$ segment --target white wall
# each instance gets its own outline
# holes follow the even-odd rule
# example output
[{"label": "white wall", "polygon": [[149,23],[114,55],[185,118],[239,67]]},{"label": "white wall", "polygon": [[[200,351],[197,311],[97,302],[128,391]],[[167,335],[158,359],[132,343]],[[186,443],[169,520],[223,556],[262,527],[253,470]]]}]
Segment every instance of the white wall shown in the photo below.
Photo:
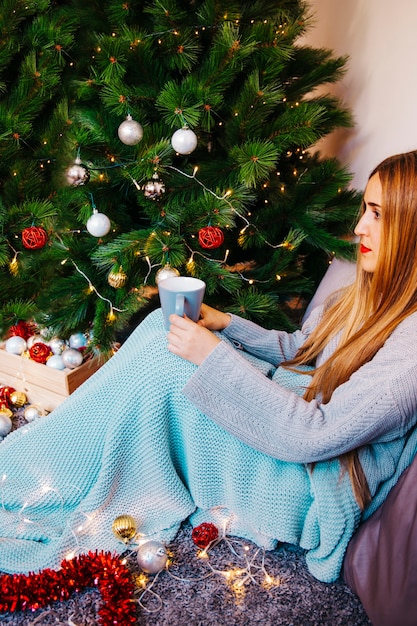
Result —
[{"label": "white wall", "polygon": [[355,126],[353,130],[338,131],[317,146],[325,156],[337,156],[354,174],[352,186],[363,190],[370,172],[383,158],[399,152],[417,149],[417,0],[307,0],[314,17],[314,23],[307,34],[306,43],[315,47],[331,48],[337,56],[347,54],[349,58],[348,71],[336,85],[327,85],[325,91],[337,95],[351,110],[355,119]]}]

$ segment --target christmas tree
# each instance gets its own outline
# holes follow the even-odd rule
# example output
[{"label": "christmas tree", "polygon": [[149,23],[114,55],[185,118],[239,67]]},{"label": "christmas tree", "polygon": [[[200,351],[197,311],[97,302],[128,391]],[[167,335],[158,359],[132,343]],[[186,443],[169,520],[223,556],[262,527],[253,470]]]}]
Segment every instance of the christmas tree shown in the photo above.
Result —
[{"label": "christmas tree", "polygon": [[293,328],[292,303],[313,291],[333,255],[346,257],[352,254],[348,236],[358,204],[358,194],[349,188],[350,174],[337,160],[322,158],[313,145],[336,128],[352,126],[351,113],[333,97],[315,89],[341,79],[348,59],[299,43],[311,23],[308,5],[297,0],[260,0],[253,2],[202,0],[99,1],[61,0],[3,0],[0,12],[0,240],[1,294],[0,327],[3,338],[18,321],[35,322],[63,339],[75,332],[90,332],[90,349],[105,356],[111,354],[113,342],[134,316],[156,297],[158,280],[177,273],[199,277],[207,283],[206,302],[271,327]]}]

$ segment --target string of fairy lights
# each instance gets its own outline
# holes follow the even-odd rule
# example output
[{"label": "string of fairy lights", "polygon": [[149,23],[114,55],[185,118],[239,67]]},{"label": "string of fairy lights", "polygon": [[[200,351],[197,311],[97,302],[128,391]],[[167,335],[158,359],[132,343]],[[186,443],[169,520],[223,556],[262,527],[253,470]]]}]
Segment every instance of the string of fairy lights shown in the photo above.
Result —
[{"label": "string of fairy lights", "polygon": [[[248,228],[256,229],[255,225],[249,221],[250,212],[245,216],[242,211],[237,211],[230,198],[233,194],[233,190],[227,190],[224,194],[220,195],[208,187],[197,177],[198,167],[194,168],[191,174],[171,165],[165,165],[162,169],[174,171],[178,174],[194,182],[217,199],[228,204],[233,214],[243,221],[244,225],[239,234],[243,235]],[[257,23],[265,25],[274,24],[270,19],[252,19],[245,22],[238,18],[230,18],[228,13],[224,13],[222,23],[214,25],[197,25],[187,28],[186,34],[194,33],[197,38],[208,29],[218,29],[227,23],[236,28],[236,34],[237,38],[233,45],[239,47],[239,27],[253,26]],[[138,191],[143,189],[143,181],[138,182],[126,169],[135,161],[117,163],[115,156],[111,154],[107,156],[109,164],[104,166],[97,167],[88,165],[88,170],[97,172],[98,180],[104,181],[106,177],[106,170],[114,168],[123,168]],[[163,31],[145,34],[130,43],[130,49],[134,50],[147,39],[152,38],[161,46],[167,36],[181,37],[184,32],[179,28],[170,28]],[[92,204],[93,214],[91,218],[91,229],[87,223],[87,230],[96,237],[106,233],[105,229],[110,227],[110,220],[103,214],[97,211],[92,197]],[[85,272],[81,271],[77,263],[70,259],[76,271],[80,273],[88,283],[89,291],[94,293],[109,305],[109,313],[107,320],[111,323],[115,318],[115,312],[123,310],[117,308],[109,298],[104,297],[94,285],[91,279]],[[304,238],[303,232],[291,230],[283,242],[276,244],[272,243],[263,236],[263,243],[272,249],[283,248],[294,250]],[[190,256],[186,265],[189,269],[193,266],[194,258],[196,254],[207,260],[225,266],[229,255],[229,250],[226,250],[223,259],[218,260],[208,256],[186,243]],[[136,256],[143,258],[148,269],[142,284],[146,285],[154,269],[162,264],[152,263],[147,255],[138,251]],[[274,37],[272,44],[276,44],[278,36],[284,38],[287,34],[288,23],[281,23],[274,26]],[[10,273],[15,276],[18,271],[18,253],[9,242],[14,254],[9,264]],[[182,125],[182,130],[189,127],[181,109],[174,110]],[[242,280],[252,284],[259,281],[252,278],[247,278],[242,271],[236,272]],[[63,48],[59,46],[58,52],[67,56],[70,60],[70,66],[75,67],[75,62]],[[101,54],[105,48],[99,44],[94,51],[92,59]],[[81,148],[78,148],[74,166],[82,167],[80,156]],[[39,162],[41,168],[52,164],[52,159],[43,159]],[[283,97],[282,101],[291,107],[298,107],[300,102],[288,103],[287,98]],[[109,67],[117,63],[117,57],[109,56]],[[297,149],[299,159],[302,160],[306,151],[301,149]],[[114,31],[110,34],[113,39],[119,38],[118,32]],[[97,233],[93,231],[93,222],[99,226]],[[293,176],[300,176],[299,171],[294,167]],[[281,184],[280,191],[285,193],[285,185]],[[129,109],[127,120],[132,121]],[[219,119],[217,123],[223,126],[223,120]],[[277,274],[276,281],[281,280],[281,276]],[[139,140],[141,140],[143,133],[141,128]],[[292,153],[288,151],[286,155],[291,157]],[[234,115],[238,116],[239,112],[235,110]],[[45,147],[48,142],[46,138],[44,142]],[[129,106],[129,100],[126,96],[126,101]],[[275,175],[281,176],[278,170]],[[19,136],[19,141],[25,141]],[[183,53],[184,49],[179,50]]]}]

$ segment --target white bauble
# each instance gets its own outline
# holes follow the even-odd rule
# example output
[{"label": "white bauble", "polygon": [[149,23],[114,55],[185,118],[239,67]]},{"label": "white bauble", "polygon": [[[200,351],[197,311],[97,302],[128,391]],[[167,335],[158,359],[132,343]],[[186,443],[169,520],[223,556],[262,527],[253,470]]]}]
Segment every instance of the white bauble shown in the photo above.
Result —
[{"label": "white bauble", "polygon": [[92,216],[88,220],[86,226],[87,229],[90,234],[96,237],[102,237],[108,234],[110,230],[111,226],[111,222],[107,215],[98,212],[94,212]]},{"label": "white bauble", "polygon": [[143,128],[137,121],[133,120],[131,115],[128,115],[125,121],[121,123],[118,129],[118,135],[120,140],[126,145],[135,145],[139,143],[143,137]]},{"label": "white bauble", "polygon": [[186,155],[191,153],[197,146],[197,137],[193,131],[187,127],[183,127],[174,133],[171,139],[171,143],[174,150],[180,154]]},{"label": "white bauble", "polygon": [[53,355],[47,359],[46,364],[50,368],[58,370],[62,370],[66,367],[61,355],[57,354]]},{"label": "white bauble", "polygon": [[74,348],[68,348],[62,353],[61,357],[65,367],[70,369],[74,369],[80,365],[81,365],[83,361],[83,357],[82,353],[78,350]]},{"label": "white bauble", "polygon": [[12,354],[21,355],[27,348],[27,344],[26,340],[21,337],[16,335],[11,337],[6,341],[5,346],[7,352]]}]

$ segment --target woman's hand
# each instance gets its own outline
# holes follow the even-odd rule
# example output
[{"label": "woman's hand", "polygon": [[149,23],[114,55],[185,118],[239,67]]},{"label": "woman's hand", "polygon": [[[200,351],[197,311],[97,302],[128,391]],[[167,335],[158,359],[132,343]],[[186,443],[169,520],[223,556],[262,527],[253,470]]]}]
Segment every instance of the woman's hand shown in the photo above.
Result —
[{"label": "woman's hand", "polygon": [[194,322],[188,318],[172,314],[169,319],[170,321],[170,330],[167,335],[169,351],[199,366],[203,361],[212,351],[221,340],[209,330],[200,324]]},{"label": "woman's hand", "polygon": [[200,314],[200,318],[197,323],[197,324],[206,328],[210,330],[215,330],[219,331],[222,330],[228,326],[231,320],[231,316],[229,314],[222,312],[203,303],[201,307]]}]

